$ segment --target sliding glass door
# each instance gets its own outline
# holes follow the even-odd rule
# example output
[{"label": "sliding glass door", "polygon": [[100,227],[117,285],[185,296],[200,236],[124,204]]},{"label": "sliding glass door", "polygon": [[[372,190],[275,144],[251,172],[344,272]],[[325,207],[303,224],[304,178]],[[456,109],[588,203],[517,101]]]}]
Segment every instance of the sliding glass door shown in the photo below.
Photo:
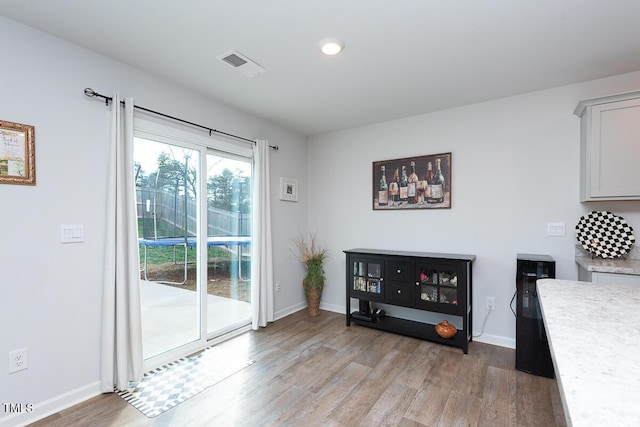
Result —
[{"label": "sliding glass door", "polygon": [[189,148],[142,138],[135,138],[134,145],[137,191],[138,232],[140,245],[141,293],[143,332],[143,353],[145,360],[200,340],[201,335],[200,306],[200,284],[198,280],[198,270],[197,243],[199,235],[197,220],[199,194],[197,169],[200,162],[200,152]]},{"label": "sliding glass door", "polygon": [[210,151],[207,155],[207,237],[208,244],[207,317],[207,334],[219,335],[251,322],[250,292],[251,216],[251,163],[249,159],[218,152]]},{"label": "sliding glass door", "polygon": [[172,134],[171,129],[164,127],[162,132],[137,131],[134,146],[140,264],[143,346],[145,365],[149,368],[186,355],[206,346],[208,341],[251,324],[250,294],[251,194],[251,158],[236,153],[211,148],[212,140],[184,133]]}]

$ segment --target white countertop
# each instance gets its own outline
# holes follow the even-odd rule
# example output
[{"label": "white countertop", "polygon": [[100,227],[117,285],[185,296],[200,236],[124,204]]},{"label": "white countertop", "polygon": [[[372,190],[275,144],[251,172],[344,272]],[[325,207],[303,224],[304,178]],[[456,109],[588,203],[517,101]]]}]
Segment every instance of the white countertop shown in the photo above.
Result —
[{"label": "white countertop", "polygon": [[640,288],[621,285],[606,285],[582,282],[549,279],[537,280],[539,299],[568,425],[576,427],[587,426],[640,426],[640,324]]},{"label": "white countertop", "polygon": [[640,275],[640,259],[608,259],[594,258],[583,256],[576,256],[575,259],[576,263],[583,267],[588,271],[593,272],[598,272],[637,275]]}]

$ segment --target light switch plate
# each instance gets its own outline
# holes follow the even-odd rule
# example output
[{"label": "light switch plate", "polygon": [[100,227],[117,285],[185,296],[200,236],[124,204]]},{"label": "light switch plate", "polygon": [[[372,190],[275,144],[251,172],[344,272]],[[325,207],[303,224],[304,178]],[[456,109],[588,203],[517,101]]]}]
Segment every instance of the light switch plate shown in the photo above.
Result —
[{"label": "light switch plate", "polygon": [[556,237],[560,237],[565,236],[566,232],[566,230],[565,223],[548,223],[547,226],[547,235],[549,236]]},{"label": "light switch plate", "polygon": [[83,224],[61,224],[61,243],[69,243],[84,242],[84,233]]}]

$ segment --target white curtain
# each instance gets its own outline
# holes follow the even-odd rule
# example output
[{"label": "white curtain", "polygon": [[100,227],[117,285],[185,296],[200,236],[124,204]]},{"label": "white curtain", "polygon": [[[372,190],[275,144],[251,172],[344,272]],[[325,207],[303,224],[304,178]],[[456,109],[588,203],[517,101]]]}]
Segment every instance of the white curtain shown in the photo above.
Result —
[{"label": "white curtain", "polygon": [[143,374],[142,333],[139,276],[139,267],[133,159],[133,98],[126,98],[124,112],[121,106],[120,96],[116,93],[113,98],[112,110],[106,215],[106,236],[103,281],[103,294],[101,368],[101,388],[103,392],[113,392],[114,386],[122,390],[128,388],[129,381],[139,381]]},{"label": "white curtain", "polygon": [[269,163],[269,145],[267,140],[257,140],[253,152],[254,163],[253,184],[252,229],[251,288],[252,308],[252,327],[255,331],[260,327],[265,327],[268,322],[272,322],[274,317],[274,298],[271,225],[270,194]]}]

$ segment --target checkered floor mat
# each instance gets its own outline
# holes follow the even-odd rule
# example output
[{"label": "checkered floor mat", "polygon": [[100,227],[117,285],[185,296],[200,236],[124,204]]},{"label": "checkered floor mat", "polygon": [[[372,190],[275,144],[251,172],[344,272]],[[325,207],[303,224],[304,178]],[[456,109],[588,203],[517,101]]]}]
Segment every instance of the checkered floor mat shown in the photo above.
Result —
[{"label": "checkered floor mat", "polygon": [[195,356],[181,359],[146,373],[141,381],[137,383],[131,383],[129,390],[113,390],[121,397],[148,417],[155,417],[170,409],[250,365],[256,361],[242,358],[214,346],[207,349]]}]

